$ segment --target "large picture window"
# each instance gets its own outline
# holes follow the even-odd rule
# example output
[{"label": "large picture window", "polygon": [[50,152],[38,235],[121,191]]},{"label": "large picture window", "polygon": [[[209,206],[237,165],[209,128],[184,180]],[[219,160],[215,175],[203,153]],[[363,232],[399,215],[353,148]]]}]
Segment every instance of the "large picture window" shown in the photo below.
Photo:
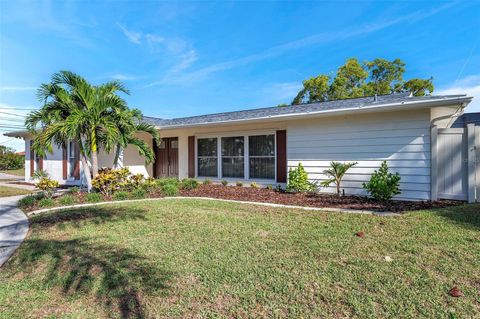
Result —
[{"label": "large picture window", "polygon": [[221,137],[222,153],[222,177],[229,178],[244,178],[244,136],[239,136],[237,137]]},{"label": "large picture window", "polygon": [[274,135],[258,135],[256,136],[249,136],[249,179],[275,179],[275,142]]},{"label": "large picture window", "polygon": [[198,176],[203,177],[218,177],[217,154],[217,138],[203,138],[198,140],[197,146],[198,160]]}]

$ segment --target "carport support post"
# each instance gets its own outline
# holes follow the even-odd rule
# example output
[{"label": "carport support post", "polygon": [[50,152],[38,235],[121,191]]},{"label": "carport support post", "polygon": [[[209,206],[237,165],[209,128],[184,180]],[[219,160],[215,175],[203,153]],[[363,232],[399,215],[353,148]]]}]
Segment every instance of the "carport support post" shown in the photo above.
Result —
[{"label": "carport support post", "polygon": [[475,124],[468,124],[466,129],[467,131],[467,150],[468,154],[467,160],[468,160],[467,164],[468,170],[468,202],[471,203],[475,202],[475,197],[476,185],[475,181],[476,177],[475,166],[475,155],[476,151],[475,140]]},{"label": "carport support post", "polygon": [[438,171],[438,164],[437,159],[438,149],[437,142],[438,132],[438,128],[435,124],[431,128],[431,132],[430,136],[431,140],[431,197],[430,199],[435,202],[438,198],[438,181],[437,177]]}]

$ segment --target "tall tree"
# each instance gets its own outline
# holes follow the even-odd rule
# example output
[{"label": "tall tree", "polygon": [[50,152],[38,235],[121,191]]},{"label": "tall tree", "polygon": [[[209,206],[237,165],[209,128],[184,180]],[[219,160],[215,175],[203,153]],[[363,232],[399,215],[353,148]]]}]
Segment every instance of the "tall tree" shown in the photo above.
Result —
[{"label": "tall tree", "polygon": [[50,83],[42,84],[37,93],[39,100],[44,103],[42,108],[29,114],[26,120],[26,127],[33,133],[34,139],[33,147],[40,154],[52,152],[54,144],[60,147],[65,147],[71,139],[79,143],[80,157],[85,173],[88,189],[91,190],[91,177],[89,159],[92,165],[91,169],[94,177],[98,174],[98,151],[100,147],[110,150],[116,146],[122,134],[118,124],[118,114],[129,110],[126,102],[119,96],[117,92],[130,93],[120,81],[111,81],[98,86],[91,85],[82,77],[70,71],[61,71],[54,74]]},{"label": "tall tree", "polygon": [[421,79],[415,78],[404,82],[403,77],[405,70],[405,63],[399,59],[395,59],[392,61],[380,58],[375,59],[372,61],[366,61],[361,64],[356,58],[349,58],[345,64],[339,67],[334,78],[324,74],[303,81],[303,87],[299,92],[292,102],[293,105],[298,104],[320,102],[331,100],[368,96],[389,94],[400,92],[410,92],[416,96],[420,96],[432,93],[434,89],[432,78],[426,79]]}]

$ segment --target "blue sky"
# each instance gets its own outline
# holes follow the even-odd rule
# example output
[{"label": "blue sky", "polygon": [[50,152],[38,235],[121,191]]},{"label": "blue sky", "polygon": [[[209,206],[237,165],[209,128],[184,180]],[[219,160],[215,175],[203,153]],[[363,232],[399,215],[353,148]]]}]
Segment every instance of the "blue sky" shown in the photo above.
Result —
[{"label": "blue sky", "polygon": [[[127,98],[130,106],[140,108],[145,115],[168,118],[276,105],[290,102],[301,86],[302,80],[323,73],[333,73],[347,58],[356,57],[362,61],[381,57],[389,59],[399,58],[408,64],[405,77],[434,77],[435,93],[461,93],[480,94],[480,2],[470,1],[449,2],[415,1],[295,2],[234,2],[80,1],[0,1],[0,111],[20,115],[40,106],[35,97],[36,88],[58,70],[66,69],[79,73],[95,84],[115,78],[123,80],[132,92]],[[19,125],[22,117],[1,113],[0,130],[8,130],[1,125]],[[0,136],[0,142],[22,150],[22,143]],[[480,111],[480,103],[475,102],[468,111]]]}]

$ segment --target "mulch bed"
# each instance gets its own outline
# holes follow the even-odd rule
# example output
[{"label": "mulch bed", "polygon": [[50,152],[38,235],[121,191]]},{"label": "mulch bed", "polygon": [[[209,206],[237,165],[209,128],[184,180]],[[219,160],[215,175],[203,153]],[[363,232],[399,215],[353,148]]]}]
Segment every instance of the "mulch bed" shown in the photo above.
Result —
[{"label": "mulch bed", "polygon": [[216,185],[217,184],[205,185],[201,184],[197,189],[189,190],[182,190],[179,195],[190,197],[208,197],[222,199],[271,203],[288,205],[303,206],[326,208],[338,208],[364,210],[400,212],[427,209],[448,207],[462,204],[462,202],[449,200],[431,201],[392,201],[384,205],[370,198],[355,196],[338,196],[326,194],[307,194],[299,193],[293,194],[280,191],[263,188],[256,188]]}]

